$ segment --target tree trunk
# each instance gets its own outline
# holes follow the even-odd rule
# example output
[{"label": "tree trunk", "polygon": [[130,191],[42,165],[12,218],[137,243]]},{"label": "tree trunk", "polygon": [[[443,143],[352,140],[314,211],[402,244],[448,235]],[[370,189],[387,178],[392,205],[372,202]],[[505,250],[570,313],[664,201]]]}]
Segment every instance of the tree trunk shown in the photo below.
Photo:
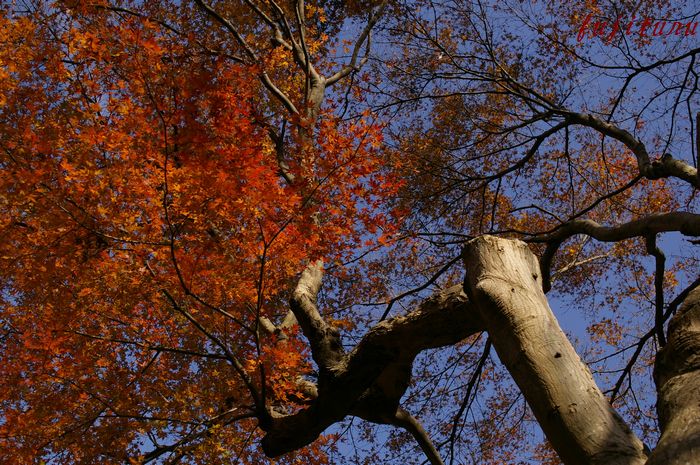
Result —
[{"label": "tree trunk", "polygon": [[647,465],[689,465],[700,464],[700,287],[689,294],[678,312],[669,324],[667,345],[657,355],[655,373],[658,395],[657,407],[662,435],[660,441],[650,457]]},{"label": "tree trunk", "polygon": [[642,444],[610,405],[595,383],[588,368],[580,359],[560,327],[549,306],[543,291],[538,261],[523,242],[484,236],[471,241],[465,248],[464,257],[466,271],[465,290],[478,309],[499,356],[520,388],[548,439],[566,465],[643,465],[646,460]]}]

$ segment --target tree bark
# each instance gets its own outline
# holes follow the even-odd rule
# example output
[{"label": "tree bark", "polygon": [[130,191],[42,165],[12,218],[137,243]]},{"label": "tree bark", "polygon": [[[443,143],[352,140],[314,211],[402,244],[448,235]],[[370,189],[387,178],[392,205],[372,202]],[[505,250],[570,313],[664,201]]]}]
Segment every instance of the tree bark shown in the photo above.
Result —
[{"label": "tree bark", "polygon": [[469,242],[464,251],[464,259],[467,272],[464,286],[469,298],[476,306],[498,354],[520,388],[548,439],[566,465],[643,465],[646,460],[642,444],[611,406],[597,386],[588,368],[580,359],[560,327],[549,306],[543,290],[538,262],[524,242],[484,236]]},{"label": "tree bark", "polygon": [[[395,424],[400,399],[409,385],[413,361],[421,350],[452,345],[484,329],[477,311],[464,294],[461,284],[440,292],[420,304],[417,309],[405,315],[380,322],[367,333],[353,350],[337,359],[333,354],[332,361],[320,360],[328,367],[325,382],[318,384],[318,395],[307,408],[286,416],[273,415],[270,424],[259,425],[267,433],[262,441],[262,448],[269,457],[275,457],[310,444],[329,426],[349,415],[356,415],[369,421],[386,424]],[[303,283],[295,292],[297,319],[310,321],[304,335],[319,340],[310,342],[312,349],[326,340],[327,331],[317,331],[324,326],[314,302],[320,281],[320,274],[313,270],[302,276]],[[322,350],[314,358],[324,358]]]},{"label": "tree bark", "polygon": [[662,435],[659,442],[650,457],[647,465],[683,465],[700,464],[700,287],[691,292],[686,298],[679,311],[669,323],[668,336],[668,343],[657,355],[655,370],[655,380],[657,385],[658,399],[657,407]]}]

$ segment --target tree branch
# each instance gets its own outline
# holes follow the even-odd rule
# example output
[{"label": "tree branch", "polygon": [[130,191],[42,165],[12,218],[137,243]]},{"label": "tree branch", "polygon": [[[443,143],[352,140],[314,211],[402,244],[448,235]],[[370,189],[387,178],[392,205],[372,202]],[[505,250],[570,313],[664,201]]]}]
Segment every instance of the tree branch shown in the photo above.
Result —
[{"label": "tree branch", "polygon": [[651,180],[673,176],[683,180],[695,187],[700,187],[697,169],[680,160],[674,158],[669,154],[665,154],[657,160],[651,161],[645,146],[642,142],[627,131],[588,114],[565,111],[559,111],[574,123],[592,128],[621,142],[631,150],[635,156],[640,174]]},{"label": "tree branch", "polygon": [[540,260],[540,264],[544,291],[548,292],[551,287],[550,277],[552,260],[561,244],[568,238],[577,234],[585,234],[597,240],[605,242],[615,242],[636,237],[643,237],[664,232],[676,231],[687,236],[700,236],[700,215],[688,212],[672,212],[651,215],[616,226],[604,226],[592,220],[574,220],[562,225],[554,232],[529,238],[527,242],[548,244],[546,249]]},{"label": "tree branch", "polygon": [[358,70],[366,62],[367,57],[363,58],[358,64],[358,59],[360,51],[364,43],[369,40],[371,31],[383,14],[388,2],[385,0],[371,17],[355,43],[349,65],[345,66],[333,75],[326,79],[326,85],[331,86],[347,76],[352,72]]},{"label": "tree branch", "polygon": [[700,418],[697,411],[700,400],[700,328],[700,290],[696,288],[685,299],[679,311],[669,323],[668,343],[657,355],[654,374],[658,395],[657,408],[661,433],[661,438],[646,465],[679,465],[697,463],[700,459],[700,448],[697,443],[700,436]]},{"label": "tree branch", "polygon": [[[343,356],[328,372],[327,379],[318,385],[318,396],[309,407],[291,415],[273,417],[269,425],[260,425],[267,433],[262,442],[263,449],[268,456],[274,457],[304,446],[314,441],[327,427],[351,414],[379,423],[391,423],[395,418],[399,401],[408,386],[413,360],[421,350],[454,344],[482,329],[481,319],[467,299],[460,284],[443,291],[426,300],[415,310],[407,315],[383,321],[372,328],[349,354]],[[307,274],[309,283],[307,295],[318,291],[320,269]]]},{"label": "tree branch", "polygon": [[311,347],[312,355],[322,372],[332,370],[343,356],[343,350],[338,330],[327,324],[320,314],[317,307],[317,297],[321,284],[323,273],[323,263],[321,259],[309,264],[302,274],[290,302],[291,309]]},{"label": "tree branch", "polygon": [[[231,22],[218,13],[208,4],[201,0],[195,0],[196,4],[211,17],[233,35],[235,39],[251,59],[255,62],[259,62],[258,56]],[[298,114],[297,108],[288,97],[274,84],[269,76],[265,71],[261,71],[259,77],[264,86],[278,99],[291,114]]]},{"label": "tree branch", "polygon": [[655,326],[657,338],[661,347],[666,344],[666,340],[663,327],[664,323],[663,312],[664,296],[663,283],[664,285],[665,262],[665,256],[663,252],[657,245],[656,234],[650,234],[646,239],[647,253],[655,257]]},{"label": "tree branch", "polygon": [[444,465],[444,464],[438,452],[426,431],[425,431],[420,422],[407,411],[402,408],[398,408],[394,420],[393,424],[402,428],[409,432],[413,436],[428,459],[431,465]]},{"label": "tree branch", "polygon": [[581,360],[560,327],[549,306],[541,285],[537,260],[524,242],[483,236],[469,242],[463,251],[467,271],[465,289],[477,308],[501,361],[505,365],[522,392],[548,439],[566,465],[642,465],[646,460],[642,444],[607,401],[594,381],[589,369]]}]

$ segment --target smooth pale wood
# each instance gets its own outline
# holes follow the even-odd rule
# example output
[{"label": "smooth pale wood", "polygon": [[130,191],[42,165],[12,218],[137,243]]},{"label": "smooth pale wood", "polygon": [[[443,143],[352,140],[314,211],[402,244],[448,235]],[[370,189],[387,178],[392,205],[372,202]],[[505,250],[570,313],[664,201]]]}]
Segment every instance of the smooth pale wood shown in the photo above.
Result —
[{"label": "smooth pale wood", "polygon": [[662,435],[658,444],[649,458],[648,465],[689,465],[700,464],[700,289],[696,289],[687,296],[682,306],[669,324],[667,345],[657,355],[655,373],[658,395],[657,406]]},{"label": "smooth pale wood", "polygon": [[582,362],[560,327],[550,308],[543,292],[538,262],[524,242],[484,236],[471,241],[464,249],[464,258],[466,271],[465,288],[471,301],[475,303],[498,354],[520,388],[548,439],[566,465],[643,465],[646,460],[642,444],[610,405],[597,386],[587,366]]}]

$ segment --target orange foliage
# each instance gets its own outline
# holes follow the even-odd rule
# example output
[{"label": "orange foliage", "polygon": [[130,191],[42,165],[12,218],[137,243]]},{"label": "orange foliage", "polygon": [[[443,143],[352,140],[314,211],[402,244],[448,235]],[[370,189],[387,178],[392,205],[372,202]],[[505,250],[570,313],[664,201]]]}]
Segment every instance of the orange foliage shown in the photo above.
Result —
[{"label": "orange foliage", "polygon": [[[270,109],[258,79],[259,69],[204,52],[192,33],[176,34],[138,16],[116,14],[80,3],[71,10],[61,6],[24,16],[0,15],[0,233],[1,307],[0,396],[0,449],[22,464],[51,458],[58,463],[121,463],[182,437],[188,444],[180,450],[206,464],[239,459],[246,463],[260,463],[261,453],[245,449],[258,434],[250,417],[253,402],[241,379],[245,376],[266,391],[268,403],[287,401],[295,389],[290,380],[308,370],[305,351],[293,333],[283,350],[256,329],[259,314],[274,320],[287,311],[286,301],[294,278],[310,258],[341,259],[349,249],[392,228],[381,208],[382,199],[397,188],[382,169],[380,128],[366,119],[345,123],[329,116],[316,128],[313,148],[291,145],[290,170],[305,182],[284,183],[266,127]],[[294,460],[323,462],[323,440]],[[284,70],[284,57],[271,56],[269,65]],[[241,361],[240,371],[232,368],[231,360]]]}]

